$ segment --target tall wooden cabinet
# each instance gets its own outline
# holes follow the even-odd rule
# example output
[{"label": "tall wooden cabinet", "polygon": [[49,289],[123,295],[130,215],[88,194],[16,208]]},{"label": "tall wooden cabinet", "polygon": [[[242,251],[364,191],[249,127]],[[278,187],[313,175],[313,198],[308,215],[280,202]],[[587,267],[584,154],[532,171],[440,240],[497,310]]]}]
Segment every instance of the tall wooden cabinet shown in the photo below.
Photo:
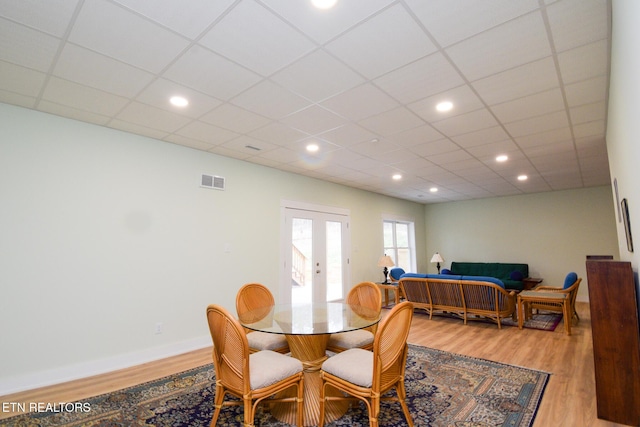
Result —
[{"label": "tall wooden cabinet", "polygon": [[587,260],[586,264],[592,327],[598,417],[613,422],[634,426],[640,426],[640,328],[638,318],[638,302],[633,270],[630,262],[598,260]]}]

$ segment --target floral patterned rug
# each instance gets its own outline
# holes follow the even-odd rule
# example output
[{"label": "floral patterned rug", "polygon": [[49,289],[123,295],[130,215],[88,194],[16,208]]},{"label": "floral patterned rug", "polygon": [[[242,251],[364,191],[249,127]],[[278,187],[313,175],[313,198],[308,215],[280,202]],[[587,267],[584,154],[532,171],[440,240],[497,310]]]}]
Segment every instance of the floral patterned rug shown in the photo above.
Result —
[{"label": "floral patterned rug", "polygon": [[[419,346],[410,345],[406,374],[406,385],[409,408],[416,426],[461,427],[531,427],[549,378],[549,373],[459,355]],[[47,411],[17,416],[0,421],[2,427],[52,426],[77,427],[153,426],[157,427],[180,426],[208,426],[212,415],[215,379],[212,364],[115,392],[95,397],[82,402],[55,405]],[[392,402],[383,402],[379,419],[381,427],[407,426],[399,405]],[[346,415],[327,426],[369,426],[366,408],[361,404],[351,408]],[[228,407],[223,409],[217,425],[221,427],[237,427],[242,425],[242,407]],[[258,411],[255,422],[256,426],[284,427],[289,425],[276,420],[267,412]]]}]

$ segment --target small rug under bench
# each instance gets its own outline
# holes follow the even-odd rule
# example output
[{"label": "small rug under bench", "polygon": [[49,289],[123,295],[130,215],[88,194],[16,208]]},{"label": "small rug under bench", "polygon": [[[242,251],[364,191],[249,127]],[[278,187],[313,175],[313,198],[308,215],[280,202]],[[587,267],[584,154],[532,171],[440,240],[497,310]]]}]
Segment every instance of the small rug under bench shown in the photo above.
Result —
[{"label": "small rug under bench", "polygon": [[[485,427],[494,426],[527,427],[532,426],[549,378],[548,373],[456,354],[410,344],[406,375],[406,386],[409,407],[416,427]],[[16,416],[0,421],[1,427],[52,426],[76,427],[151,426],[159,427],[180,426],[208,426],[212,417],[215,375],[211,364],[126,389],[88,399],[77,404],[90,411],[60,412],[43,412]],[[386,427],[407,426],[398,404],[383,402],[379,424]],[[369,426],[366,410],[362,404],[352,407],[347,414],[327,426]],[[242,408],[229,407],[223,409],[217,426],[224,427],[242,425]],[[279,427],[290,426],[276,420],[267,412],[257,413],[255,425]]]}]

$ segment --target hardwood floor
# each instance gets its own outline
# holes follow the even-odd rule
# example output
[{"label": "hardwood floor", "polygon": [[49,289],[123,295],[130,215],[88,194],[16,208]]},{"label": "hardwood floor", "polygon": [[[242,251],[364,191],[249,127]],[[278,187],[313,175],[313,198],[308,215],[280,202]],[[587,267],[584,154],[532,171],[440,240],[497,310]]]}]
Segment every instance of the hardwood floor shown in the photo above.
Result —
[{"label": "hardwood floor", "polygon": [[[566,335],[561,324],[552,332],[504,327],[499,331],[496,325],[471,321],[466,327],[461,320],[439,317],[429,320],[427,315],[416,312],[409,337],[411,343],[456,353],[548,372],[552,374],[534,423],[534,427],[562,426],[591,427],[610,427],[623,425],[597,419],[592,343],[589,306],[585,303],[578,303],[579,323],[573,327],[571,336]],[[95,395],[110,392],[211,362],[211,349],[207,348],[186,354],[111,373],[54,386],[0,397],[1,402],[63,402],[78,401]],[[0,412],[0,420],[14,414]]]}]

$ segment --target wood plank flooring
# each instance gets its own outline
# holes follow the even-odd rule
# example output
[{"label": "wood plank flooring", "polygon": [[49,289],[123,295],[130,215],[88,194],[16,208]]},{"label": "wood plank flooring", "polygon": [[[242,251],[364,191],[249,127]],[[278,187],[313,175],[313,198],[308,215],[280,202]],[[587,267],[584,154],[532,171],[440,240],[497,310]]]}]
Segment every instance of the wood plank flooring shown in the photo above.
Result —
[{"label": "wood plank flooring", "polygon": [[[471,321],[465,327],[461,320],[439,317],[429,320],[427,315],[417,312],[413,321],[409,339],[411,343],[461,354],[548,372],[552,374],[534,423],[534,427],[562,426],[574,427],[613,427],[622,425],[598,419],[596,409],[593,354],[589,307],[586,303],[576,303],[581,321],[572,328],[572,336],[565,335],[562,323],[552,332],[504,327],[501,331],[493,324]],[[78,401],[95,395],[110,392],[211,362],[211,349],[209,348],[107,374],[35,390],[0,397],[0,402],[63,402]],[[13,414],[0,412],[0,420]]]}]

